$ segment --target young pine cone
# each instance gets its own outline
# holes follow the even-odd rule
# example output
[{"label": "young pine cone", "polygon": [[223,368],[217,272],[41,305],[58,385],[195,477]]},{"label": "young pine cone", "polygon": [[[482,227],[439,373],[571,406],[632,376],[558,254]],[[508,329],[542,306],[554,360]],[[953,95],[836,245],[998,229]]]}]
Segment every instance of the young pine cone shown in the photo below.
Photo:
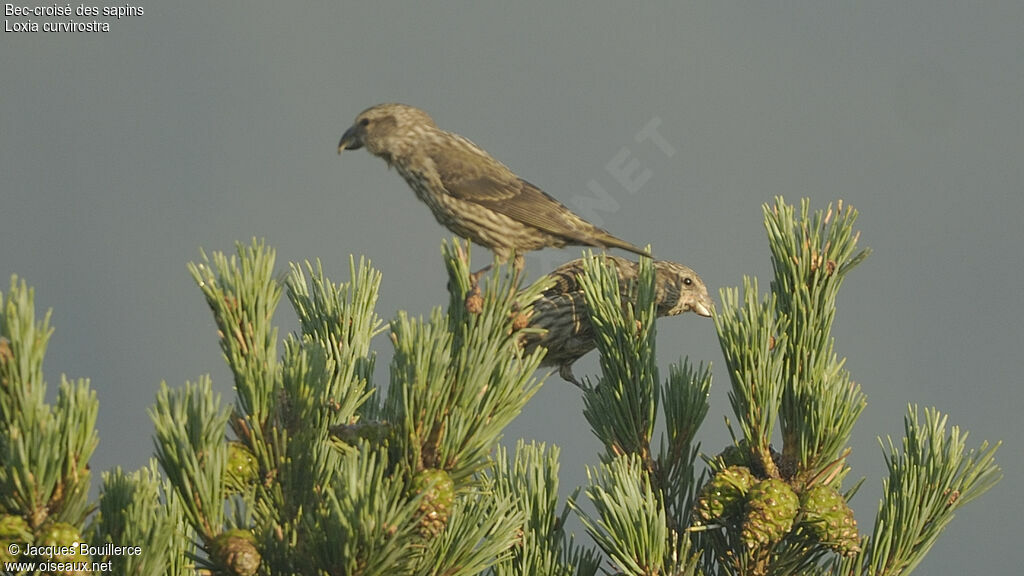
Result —
[{"label": "young pine cone", "polygon": [[817,540],[842,555],[853,555],[860,551],[859,536],[853,512],[841,495],[835,489],[822,484],[818,484],[805,491],[802,496],[803,526],[807,527]]},{"label": "young pine cone", "polygon": [[768,479],[760,482],[751,488],[747,495],[746,510],[741,534],[741,538],[751,549],[758,546],[766,547],[781,541],[791,529],[799,508],[799,498],[784,481],[777,479]]},{"label": "young pine cone", "polygon": [[729,466],[719,472],[707,482],[701,490],[694,507],[694,514],[698,524],[729,522],[737,520],[743,513],[747,494],[758,481],[746,466]]}]

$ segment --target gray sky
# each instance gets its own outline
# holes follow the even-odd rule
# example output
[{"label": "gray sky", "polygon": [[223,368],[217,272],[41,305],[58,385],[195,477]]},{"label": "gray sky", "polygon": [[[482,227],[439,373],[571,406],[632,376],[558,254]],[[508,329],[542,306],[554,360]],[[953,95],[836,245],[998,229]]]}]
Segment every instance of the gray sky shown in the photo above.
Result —
[{"label": "gray sky", "polygon": [[[612,233],[697,269],[714,292],[756,274],[766,289],[771,270],[759,207],[777,195],[811,198],[818,209],[840,197],[860,210],[861,243],[876,251],[844,284],[836,328],[837,350],[868,396],[868,406],[853,435],[852,477],[868,477],[854,504],[863,532],[871,529],[884,467],[876,435],[900,435],[907,403],[936,406],[971,433],[971,442],[1005,440],[998,457],[1007,479],[957,517],[919,571],[926,574],[1011,573],[1024,510],[1019,415],[1024,406],[1019,367],[1024,328],[1020,291],[1024,276],[1024,161],[1024,5],[1020,2],[833,2],[649,4],[524,2],[489,8],[437,2],[411,7],[387,3],[183,2],[144,2],[145,15],[112,21],[109,33],[3,33],[0,39],[0,291],[14,272],[35,286],[38,307],[54,309],[55,332],[45,364],[52,393],[62,374],[90,378],[100,400],[100,445],[92,469],[137,468],[150,456],[152,427],[146,412],[162,379],[175,387],[208,371],[228,399],[231,391],[209,312],[184,267],[199,250],[231,250],[235,241],[264,236],[278,250],[279,262],[319,257],[335,279],[346,280],[348,254],[365,254],[385,273],[379,313],[389,319],[399,307],[419,315],[446,301],[439,243],[447,235],[395,174],[363,151],[336,156],[338,137],[360,110],[381,101],[399,101],[425,108],[442,127],[465,135],[572,208],[599,185],[613,201],[595,213]],[[598,448],[581,413],[580,394],[555,376],[507,431],[505,439],[533,438],[562,446],[562,484],[581,484]],[[728,383],[712,322],[690,315],[660,322],[659,357],[663,367],[681,355],[715,364],[712,406],[702,439],[710,452],[723,447]],[[646,181],[631,193],[605,167],[614,160],[635,160]],[[527,259],[530,276],[578,255],[579,250],[553,250]],[[635,137],[652,121],[673,152]],[[384,382],[391,347],[380,337],[378,382]],[[577,375],[596,372],[593,354],[577,364]],[[279,314],[282,331],[295,327],[285,301]]]}]

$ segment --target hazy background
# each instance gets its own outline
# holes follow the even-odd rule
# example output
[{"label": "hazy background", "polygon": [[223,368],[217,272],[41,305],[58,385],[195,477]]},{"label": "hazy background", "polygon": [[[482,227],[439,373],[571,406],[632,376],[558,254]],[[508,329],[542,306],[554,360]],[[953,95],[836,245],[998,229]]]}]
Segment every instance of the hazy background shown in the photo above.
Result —
[{"label": "hazy background", "polygon": [[[971,433],[970,444],[1004,439],[998,458],[1007,479],[957,517],[919,571],[924,574],[1016,573],[1023,503],[1021,434],[1024,250],[1024,2],[832,2],[653,4],[521,2],[494,8],[435,2],[415,7],[386,3],[144,2],[145,15],[112,22],[110,33],[2,33],[0,54],[0,291],[16,273],[35,287],[39,311],[52,307],[55,328],[45,366],[52,393],[62,374],[90,378],[100,400],[100,444],[92,470],[141,467],[153,451],[147,410],[162,379],[174,387],[209,371],[228,401],[232,389],[209,312],[184,267],[200,250],[233,250],[234,242],[262,236],[278,250],[279,263],[319,257],[335,280],[348,279],[348,254],[365,254],[385,273],[378,313],[389,320],[400,307],[419,315],[446,301],[439,242],[448,235],[393,171],[361,150],[337,157],[337,140],[359,110],[381,101],[399,101],[423,107],[445,128],[466,135],[572,208],[598,184],[613,200],[595,214],[614,234],[695,268],[712,289],[740,284],[744,274],[770,280],[769,254],[762,227],[761,205],[779,194],[794,202],[809,196],[817,209],[840,197],[860,210],[861,243],[876,251],[844,284],[836,328],[837,349],[870,401],[853,437],[852,477],[868,477],[854,504],[862,531],[870,532],[884,469],[877,435],[901,436],[906,404],[935,405]],[[582,415],[580,393],[554,376],[506,433],[506,441],[529,437],[562,446],[562,484],[581,484],[599,449]],[[727,380],[712,321],[689,315],[660,322],[659,358],[663,366],[683,355],[715,365],[712,405],[701,439],[710,453],[724,447]],[[605,167],[617,157],[636,161],[647,180],[632,194]],[[550,250],[527,260],[531,278],[580,252]],[[673,155],[635,136],[651,121],[672,148]],[[380,336],[377,382],[385,383],[391,345]],[[284,332],[295,327],[285,300],[278,318]],[[577,375],[596,372],[593,354],[577,364]]]}]

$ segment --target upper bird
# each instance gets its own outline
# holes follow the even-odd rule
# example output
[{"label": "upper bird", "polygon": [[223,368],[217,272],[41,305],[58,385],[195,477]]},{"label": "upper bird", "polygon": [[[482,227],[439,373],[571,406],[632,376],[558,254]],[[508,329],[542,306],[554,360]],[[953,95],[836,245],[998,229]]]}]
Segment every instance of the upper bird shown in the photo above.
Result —
[{"label": "upper bird", "polygon": [[[523,344],[525,353],[529,354],[540,345],[548,351],[541,362],[540,367],[557,366],[563,379],[582,387],[572,374],[572,366],[575,361],[596,347],[595,336],[580,278],[583,273],[583,259],[576,259],[559,267],[546,276],[554,282],[533,304],[533,313],[529,322],[529,327],[540,328],[545,332],[526,335]],[[690,267],[671,261],[654,260],[656,313],[657,317],[674,316],[689,311],[708,318],[712,314],[713,302],[702,279]],[[639,272],[638,263],[605,254],[606,261],[614,266],[618,277],[622,306],[635,301],[635,282]]]},{"label": "upper bird", "polygon": [[453,232],[493,251],[501,263],[513,258],[517,270],[522,268],[523,253],[546,247],[573,245],[620,248],[641,255],[650,255],[644,250],[618,238],[586,221],[537,187],[515,175],[510,169],[466,138],[440,129],[425,111],[407,105],[388,103],[371,107],[360,113],[340,139],[338,151],[366,148],[371,154],[383,158],[390,167],[395,167],[420,200],[427,204],[439,222]]}]

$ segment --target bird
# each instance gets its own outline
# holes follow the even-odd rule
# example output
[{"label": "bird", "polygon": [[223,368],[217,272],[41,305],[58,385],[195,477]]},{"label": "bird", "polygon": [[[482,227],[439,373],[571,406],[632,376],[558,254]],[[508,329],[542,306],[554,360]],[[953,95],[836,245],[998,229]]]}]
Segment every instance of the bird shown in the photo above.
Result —
[{"label": "bird", "polygon": [[[545,347],[547,352],[539,367],[558,367],[560,376],[565,380],[583,388],[572,372],[573,363],[596,347],[593,330],[582,286],[579,279],[583,272],[583,258],[559,266],[545,277],[553,284],[534,301],[528,326],[542,331],[525,331],[522,342],[524,353],[530,354],[539,346]],[[672,261],[654,260],[656,317],[674,316],[689,311],[710,318],[714,304],[702,279],[689,267]],[[615,267],[619,281],[619,288],[623,306],[635,300],[634,282],[639,272],[638,263],[617,256],[603,255]]]},{"label": "bird", "polygon": [[421,109],[399,103],[386,103],[371,107],[361,112],[339,140],[338,153],[363,148],[397,170],[418,198],[428,205],[438,222],[456,234],[492,251],[500,264],[512,260],[517,271],[522,269],[524,253],[543,248],[573,245],[620,249],[650,257],[650,252],[631,244],[588,222],[536,186],[519,177],[506,166],[471,141],[457,134],[440,129],[429,115]]}]

